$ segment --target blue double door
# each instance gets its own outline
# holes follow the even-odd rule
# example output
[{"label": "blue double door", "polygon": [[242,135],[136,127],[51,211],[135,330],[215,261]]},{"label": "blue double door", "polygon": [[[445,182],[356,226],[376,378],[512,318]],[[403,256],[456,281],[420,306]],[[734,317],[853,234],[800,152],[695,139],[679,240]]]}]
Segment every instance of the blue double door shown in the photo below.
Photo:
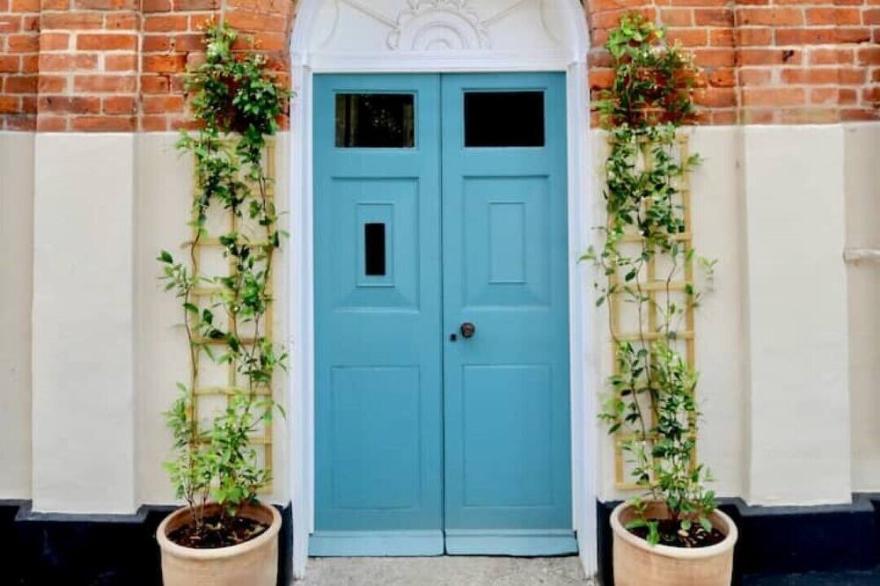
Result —
[{"label": "blue double door", "polygon": [[316,400],[315,530],[310,541],[311,555],[563,554],[576,551],[571,510],[566,142],[564,74],[322,75],[314,77],[314,157]]}]

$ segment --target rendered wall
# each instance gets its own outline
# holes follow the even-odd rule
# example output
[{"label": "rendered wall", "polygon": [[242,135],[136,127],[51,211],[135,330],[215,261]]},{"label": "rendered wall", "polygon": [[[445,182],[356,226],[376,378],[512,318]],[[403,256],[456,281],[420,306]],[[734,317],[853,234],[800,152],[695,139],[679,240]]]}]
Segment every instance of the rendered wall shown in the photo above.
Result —
[{"label": "rendered wall", "polygon": [[0,132],[0,499],[27,499],[31,491],[31,329],[30,322],[32,291],[33,248],[33,158],[34,134],[19,132]]},{"label": "rendered wall", "polygon": [[[691,148],[706,158],[692,179],[696,248],[705,256],[719,259],[714,287],[697,313],[697,359],[700,376],[699,397],[704,415],[698,453],[716,475],[715,489],[724,496],[741,496],[753,504],[808,504],[848,502],[851,492],[880,489],[880,412],[877,389],[880,330],[880,263],[845,264],[843,248],[880,246],[878,225],[880,124],[853,124],[837,126],[776,126],[696,128]],[[614,488],[611,440],[601,435],[600,497],[609,499],[623,495]],[[603,343],[602,376],[611,371],[611,352],[602,314],[596,321]],[[595,166],[604,151],[603,138],[597,133],[594,137]],[[597,175],[595,189],[602,189]]]},{"label": "rendered wall", "polygon": [[[23,259],[36,249],[36,261],[0,265],[3,329],[0,362],[0,497],[34,496],[37,510],[128,512],[141,502],[166,502],[172,497],[160,462],[168,455],[168,438],[161,415],[176,394],[174,383],[187,375],[176,302],[159,290],[155,253],[185,239],[190,168],[173,150],[174,130],[188,123],[182,84],[186,68],[200,59],[199,26],[216,17],[252,34],[239,45],[264,51],[284,82],[289,71],[287,50],[296,4],[285,0],[266,2],[199,0],[36,2],[25,0],[0,5],[0,128],[37,130],[38,136],[0,134],[1,254]],[[670,27],[670,35],[692,49],[706,76],[698,98],[704,127],[695,130],[693,147],[708,158],[693,180],[697,245],[706,256],[719,258],[715,290],[699,313],[697,353],[705,418],[699,454],[715,471],[718,491],[760,503],[801,504],[844,501],[851,490],[880,490],[880,402],[877,398],[880,267],[869,263],[843,265],[842,246],[877,246],[878,124],[842,125],[843,120],[876,120],[880,69],[880,9],[867,0],[836,7],[809,1],[729,6],[716,0],[690,0],[659,6],[627,2]],[[622,11],[618,2],[589,1],[585,16],[591,35],[591,91],[609,84],[608,56],[600,47]],[[277,499],[289,497],[285,425],[280,423],[275,444]],[[602,443],[595,467],[603,498],[617,494],[610,482],[610,443],[597,431]],[[286,136],[279,147],[278,180],[287,181]],[[594,167],[600,165],[601,139],[594,131]],[[792,125],[775,127],[731,126],[736,123]],[[592,198],[601,207],[599,175]],[[610,350],[590,359],[608,364]],[[591,316],[601,337],[601,317]],[[802,263],[816,256],[817,268]],[[789,298],[776,290],[789,285]]]},{"label": "rendered wall", "polygon": [[[697,316],[697,351],[704,419],[700,455],[713,469],[719,494],[747,497],[754,502],[800,504],[843,501],[851,491],[880,490],[880,429],[876,389],[880,317],[876,301],[880,286],[880,266],[870,263],[844,265],[842,248],[878,246],[877,216],[879,123],[833,127],[697,128],[691,146],[707,160],[693,178],[696,244],[704,255],[719,259],[714,289]],[[40,487],[36,496],[65,509],[71,508],[83,458],[108,465],[107,474],[133,461],[132,481],[107,476],[98,486],[114,485],[132,504],[168,502],[172,496],[161,462],[168,456],[169,440],[161,414],[176,396],[175,382],[186,377],[185,347],[176,300],[161,291],[155,259],[158,250],[183,242],[191,179],[189,162],[174,151],[175,133],[144,134],[134,138],[131,152],[98,135],[69,135],[75,146],[52,147],[67,162],[71,151],[95,153],[89,142],[102,143],[102,163],[118,173],[127,156],[134,160],[131,215],[132,287],[116,272],[106,286],[81,289],[83,295],[113,291],[121,303],[132,292],[131,402],[126,401],[125,373],[106,379],[69,406],[45,393],[47,376],[67,391],[82,386],[68,368],[56,373],[54,361],[39,361],[33,398],[29,389],[30,353],[26,341],[30,333],[29,261],[32,135],[2,134],[3,254],[21,250],[15,263],[4,262],[4,285],[3,388],[3,402],[2,498],[22,498],[30,496],[30,414],[32,398],[38,413],[47,413],[35,427],[36,438],[78,414],[88,423],[80,433],[94,442],[70,446],[72,435],[52,434],[53,441],[38,448]],[[773,257],[777,225],[755,221],[747,225],[748,203],[757,197],[772,198],[782,212],[802,209],[808,189],[823,200],[810,217],[801,218],[784,254],[825,258],[830,276],[806,266],[801,273],[817,284],[819,298],[778,311],[771,305],[759,321],[765,337],[788,331],[801,320],[824,319],[820,331],[846,343],[833,343],[831,352],[792,361],[786,370],[768,366],[775,379],[760,379],[754,367],[756,340],[748,336],[756,321],[750,299],[770,299],[763,293],[749,292],[750,261],[757,253]],[[86,213],[105,220],[114,208],[128,218],[123,178],[107,181],[87,166],[77,185],[56,184],[54,200],[38,199],[38,208],[58,218],[59,226],[42,230],[38,283],[45,282],[47,263],[89,271],[77,243],[88,236],[62,232],[73,219],[65,196],[88,189],[91,200]],[[108,343],[92,322],[97,309],[62,315],[79,286],[52,276],[48,301],[59,313],[34,312],[39,349],[50,343],[61,364],[88,346],[104,357],[127,352],[115,337]],[[287,421],[276,425],[275,498],[287,500]],[[599,430],[602,441],[597,471],[603,499],[618,495],[611,482],[611,448]],[[279,196],[285,202],[289,136],[279,136],[278,160]],[[58,337],[58,325],[71,317],[79,321],[76,340]],[[798,352],[809,346],[810,331],[788,340],[784,347]],[[772,288],[791,282],[770,272],[757,284]],[[109,236],[91,241],[93,262],[103,255]],[[752,175],[747,162],[769,161],[768,175]],[[797,143],[796,156],[773,159],[773,149],[789,149]],[[600,167],[601,134],[594,131],[595,167]],[[130,438],[130,443],[108,442],[99,432],[105,424],[112,438]],[[783,468],[791,453],[804,455],[798,467]],[[57,240],[59,258],[46,257],[46,244]],[[814,170],[819,180],[797,179],[807,167]],[[780,409],[765,409],[760,402],[781,399]],[[81,500],[74,508],[94,511],[96,503]],[[771,239],[762,248],[746,246],[762,237]],[[278,299],[285,300],[283,275],[279,275]],[[761,488],[762,478],[778,483],[772,490]],[[816,470],[821,470],[829,485],[815,482]],[[835,434],[812,445],[815,434]],[[130,236],[120,232],[114,250]],[[280,328],[284,323],[282,301],[277,316]],[[784,451],[772,460],[771,444]],[[595,325],[602,334],[602,316],[595,316]],[[820,462],[823,453],[838,470]],[[611,350],[600,356],[607,368]],[[109,456],[121,448],[127,457]],[[601,193],[598,173],[594,189]],[[837,167],[827,168],[836,155]]]},{"label": "rendered wall", "polygon": [[[142,503],[166,503],[173,500],[173,492],[162,464],[170,455],[171,441],[163,415],[179,393],[175,383],[188,381],[189,365],[179,300],[171,293],[165,292],[159,278],[161,271],[156,259],[161,250],[166,249],[179,256],[191,234],[187,224],[193,186],[191,160],[175,151],[174,144],[180,136],[176,133],[150,133],[137,136],[137,180],[135,275],[136,307],[135,330],[137,417],[137,472],[138,500]],[[274,478],[272,495],[266,495],[280,503],[288,502],[289,421],[280,416],[274,424]],[[276,262],[274,332],[277,344],[286,344],[288,339],[286,331],[288,242],[282,242],[282,250]],[[281,132],[276,141],[276,198],[281,212],[287,209],[288,135]],[[280,372],[276,382],[276,399],[286,408],[286,385],[284,373]]]},{"label": "rendered wall", "polygon": [[[863,492],[880,492],[880,261],[849,262],[847,269],[848,293],[850,391],[853,490]],[[848,249],[880,249],[880,146],[880,125],[853,125],[844,127],[846,183],[846,210],[847,232],[846,244]]]}]

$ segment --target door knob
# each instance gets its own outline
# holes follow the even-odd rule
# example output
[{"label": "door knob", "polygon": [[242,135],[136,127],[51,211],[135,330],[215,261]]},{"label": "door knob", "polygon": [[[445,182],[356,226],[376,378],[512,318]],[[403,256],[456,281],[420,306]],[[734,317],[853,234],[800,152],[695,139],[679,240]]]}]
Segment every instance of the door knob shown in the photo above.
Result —
[{"label": "door knob", "polygon": [[460,332],[463,338],[467,339],[471,338],[475,335],[476,329],[475,324],[468,322],[463,322],[460,327]]}]

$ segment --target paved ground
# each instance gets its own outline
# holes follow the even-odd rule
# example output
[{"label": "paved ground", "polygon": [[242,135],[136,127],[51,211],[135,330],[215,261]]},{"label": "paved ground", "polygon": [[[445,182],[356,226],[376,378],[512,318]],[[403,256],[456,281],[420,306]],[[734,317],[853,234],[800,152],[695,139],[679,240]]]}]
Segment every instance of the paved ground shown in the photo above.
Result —
[{"label": "paved ground", "polygon": [[593,586],[585,577],[578,557],[537,558],[466,557],[435,557],[431,558],[326,558],[309,560],[305,581],[297,582],[296,586],[526,586]]}]

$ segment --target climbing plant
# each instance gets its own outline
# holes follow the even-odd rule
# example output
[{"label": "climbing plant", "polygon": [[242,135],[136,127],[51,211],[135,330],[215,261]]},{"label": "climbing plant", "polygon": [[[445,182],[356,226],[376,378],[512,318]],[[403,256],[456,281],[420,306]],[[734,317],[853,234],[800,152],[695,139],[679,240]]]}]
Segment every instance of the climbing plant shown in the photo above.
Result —
[{"label": "climbing plant", "polygon": [[[239,54],[232,50],[238,33],[225,25],[211,24],[205,31],[205,60],[188,74],[187,89],[197,130],[183,133],[176,147],[195,161],[196,192],[189,221],[193,236],[185,246],[185,257],[179,259],[166,250],[159,255],[166,287],[180,300],[191,371],[189,383],[179,383],[180,396],[165,415],[173,436],[174,458],[165,464],[177,494],[189,506],[197,534],[218,530],[204,519],[204,505],[210,500],[224,505],[220,525],[232,523],[240,506],[255,500],[259,490],[271,480],[270,470],[258,461],[251,437],[281,409],[272,398],[273,375],[286,364],[286,354],[267,334],[269,310],[272,303],[273,257],[281,245],[283,234],[278,225],[279,216],[270,194],[272,180],[266,173],[263,159],[269,137],[275,134],[289,94],[269,74],[265,57],[256,53]],[[226,406],[200,422],[196,407],[196,396],[202,354],[233,369],[238,384],[228,390]],[[219,211],[232,217],[231,227],[217,238],[230,270],[218,275],[204,274],[199,267],[199,247],[209,236],[207,226],[210,213]]]},{"label": "climbing plant", "polygon": [[[691,547],[704,542],[712,530],[709,517],[716,507],[714,493],[705,487],[710,478],[708,470],[696,460],[696,422],[700,414],[695,396],[698,376],[682,350],[679,334],[683,319],[700,304],[701,294],[685,276],[685,267],[696,260],[711,274],[714,263],[698,258],[684,236],[688,228],[681,188],[687,176],[700,162],[698,155],[680,157],[679,128],[695,120],[694,94],[699,74],[690,55],[678,46],[667,42],[664,31],[639,14],[627,14],[610,34],[606,47],[612,59],[614,78],[597,105],[602,125],[608,134],[609,154],[604,164],[606,225],[598,228],[603,241],[584,256],[597,266],[596,305],[610,304],[609,317],[620,307],[627,307],[635,313],[635,335],[624,336],[610,320],[616,370],[608,379],[609,392],[600,417],[618,438],[633,481],[644,493],[630,501],[639,516],[628,528],[645,536],[651,544],[663,543]],[[650,500],[664,502],[670,519],[651,518],[647,511]]]}]

